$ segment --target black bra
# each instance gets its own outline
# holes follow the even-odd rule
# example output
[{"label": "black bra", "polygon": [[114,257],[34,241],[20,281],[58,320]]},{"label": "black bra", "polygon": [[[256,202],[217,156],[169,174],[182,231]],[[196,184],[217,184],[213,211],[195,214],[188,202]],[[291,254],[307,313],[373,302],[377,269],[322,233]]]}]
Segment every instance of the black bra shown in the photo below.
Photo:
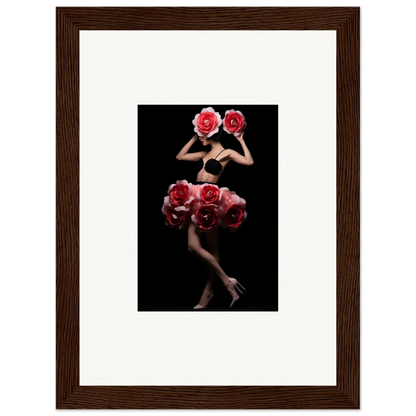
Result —
[{"label": "black bra", "polygon": [[[222,170],[222,166],[220,162],[216,159],[225,149],[223,149],[216,157],[215,159],[210,159],[205,163],[205,170],[209,173],[214,175],[218,175],[221,171]],[[202,158],[198,160],[198,165],[200,171],[204,166],[203,158]],[[208,152],[204,155],[205,156]]]}]

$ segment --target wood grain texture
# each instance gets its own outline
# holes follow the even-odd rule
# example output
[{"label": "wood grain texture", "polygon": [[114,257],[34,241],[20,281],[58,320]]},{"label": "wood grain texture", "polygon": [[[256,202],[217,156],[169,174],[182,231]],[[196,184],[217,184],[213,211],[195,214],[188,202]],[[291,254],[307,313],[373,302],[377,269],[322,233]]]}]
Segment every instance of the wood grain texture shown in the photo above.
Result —
[{"label": "wood grain texture", "polygon": [[[358,409],[360,405],[359,304],[360,248],[360,203],[359,190],[360,148],[359,139],[360,69],[359,8],[234,7],[214,8],[191,7],[123,8],[63,8],[56,8],[56,239],[56,408],[61,409],[202,409]],[[337,386],[79,386],[79,34],[79,30],[336,30],[337,34]]]}]

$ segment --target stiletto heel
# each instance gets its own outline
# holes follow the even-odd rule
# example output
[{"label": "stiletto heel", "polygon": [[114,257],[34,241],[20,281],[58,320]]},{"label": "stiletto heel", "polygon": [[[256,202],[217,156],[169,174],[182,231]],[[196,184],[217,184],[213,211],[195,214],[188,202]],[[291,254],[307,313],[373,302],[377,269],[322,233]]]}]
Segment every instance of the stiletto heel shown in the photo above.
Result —
[{"label": "stiletto heel", "polygon": [[245,289],[237,280],[236,285],[236,289],[239,290],[240,293],[243,294],[243,291],[241,289],[245,290]]},{"label": "stiletto heel", "polygon": [[[242,295],[245,288],[238,281],[237,279],[233,278],[229,278],[229,280],[223,285],[226,286],[232,297],[232,301],[230,305],[230,309],[236,301],[240,298],[239,294],[237,293],[237,289]],[[228,288],[227,286],[228,283]]]}]

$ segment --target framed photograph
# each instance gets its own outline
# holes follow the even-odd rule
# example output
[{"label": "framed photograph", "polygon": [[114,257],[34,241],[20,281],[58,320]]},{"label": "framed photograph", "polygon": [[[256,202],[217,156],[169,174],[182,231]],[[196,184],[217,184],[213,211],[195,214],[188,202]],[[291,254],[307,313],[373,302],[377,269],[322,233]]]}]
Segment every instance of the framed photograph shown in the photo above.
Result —
[{"label": "framed photograph", "polygon": [[[278,173],[277,169],[278,149],[278,105],[239,105],[237,111],[226,105],[215,104],[211,106],[170,104],[166,105],[138,105],[138,114],[138,234],[138,311],[190,311],[194,306],[207,312],[230,311],[278,311],[278,266],[275,256],[278,251],[278,217],[270,218],[266,225],[263,217],[265,206],[278,206]],[[181,140],[181,135],[162,130],[157,134],[154,129],[162,120],[164,125],[175,125],[175,130],[191,131],[190,137]],[[264,144],[261,140],[249,142],[243,138],[250,134],[251,125],[256,126],[256,137],[269,137],[266,151],[262,151]],[[198,124],[204,117],[207,122],[214,121],[206,130],[218,131],[207,137],[211,133],[199,131]],[[250,290],[246,290],[244,278],[238,280],[238,288],[233,289],[233,276],[246,276],[250,281]],[[154,264],[158,264],[157,273],[163,280],[145,278]],[[244,262],[236,260],[248,255],[263,261]],[[242,134],[226,132],[233,122],[237,129],[242,129]],[[272,133],[263,119],[273,120],[276,130]],[[154,156],[163,173],[148,175],[156,168]],[[149,201],[155,202],[159,209],[148,209]],[[274,182],[276,189],[270,192],[270,181]],[[184,202],[178,192],[184,192]],[[255,168],[253,155],[257,155]],[[248,278],[260,275],[261,279]],[[191,233],[193,225],[197,233]],[[231,310],[230,304],[235,299]]]},{"label": "framed photograph", "polygon": [[57,36],[56,76],[56,408],[65,409],[359,409],[359,282],[360,260],[359,138],[360,80],[359,7],[156,7],[86,8],[58,7],[56,11]]}]

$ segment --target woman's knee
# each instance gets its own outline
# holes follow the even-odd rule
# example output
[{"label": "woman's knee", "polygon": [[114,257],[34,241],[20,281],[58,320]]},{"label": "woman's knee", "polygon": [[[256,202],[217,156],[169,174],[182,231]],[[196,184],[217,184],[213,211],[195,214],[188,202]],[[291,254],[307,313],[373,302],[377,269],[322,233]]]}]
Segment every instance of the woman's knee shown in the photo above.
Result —
[{"label": "woman's knee", "polygon": [[196,256],[199,254],[200,248],[198,245],[194,244],[188,244],[188,249],[190,253]]}]

